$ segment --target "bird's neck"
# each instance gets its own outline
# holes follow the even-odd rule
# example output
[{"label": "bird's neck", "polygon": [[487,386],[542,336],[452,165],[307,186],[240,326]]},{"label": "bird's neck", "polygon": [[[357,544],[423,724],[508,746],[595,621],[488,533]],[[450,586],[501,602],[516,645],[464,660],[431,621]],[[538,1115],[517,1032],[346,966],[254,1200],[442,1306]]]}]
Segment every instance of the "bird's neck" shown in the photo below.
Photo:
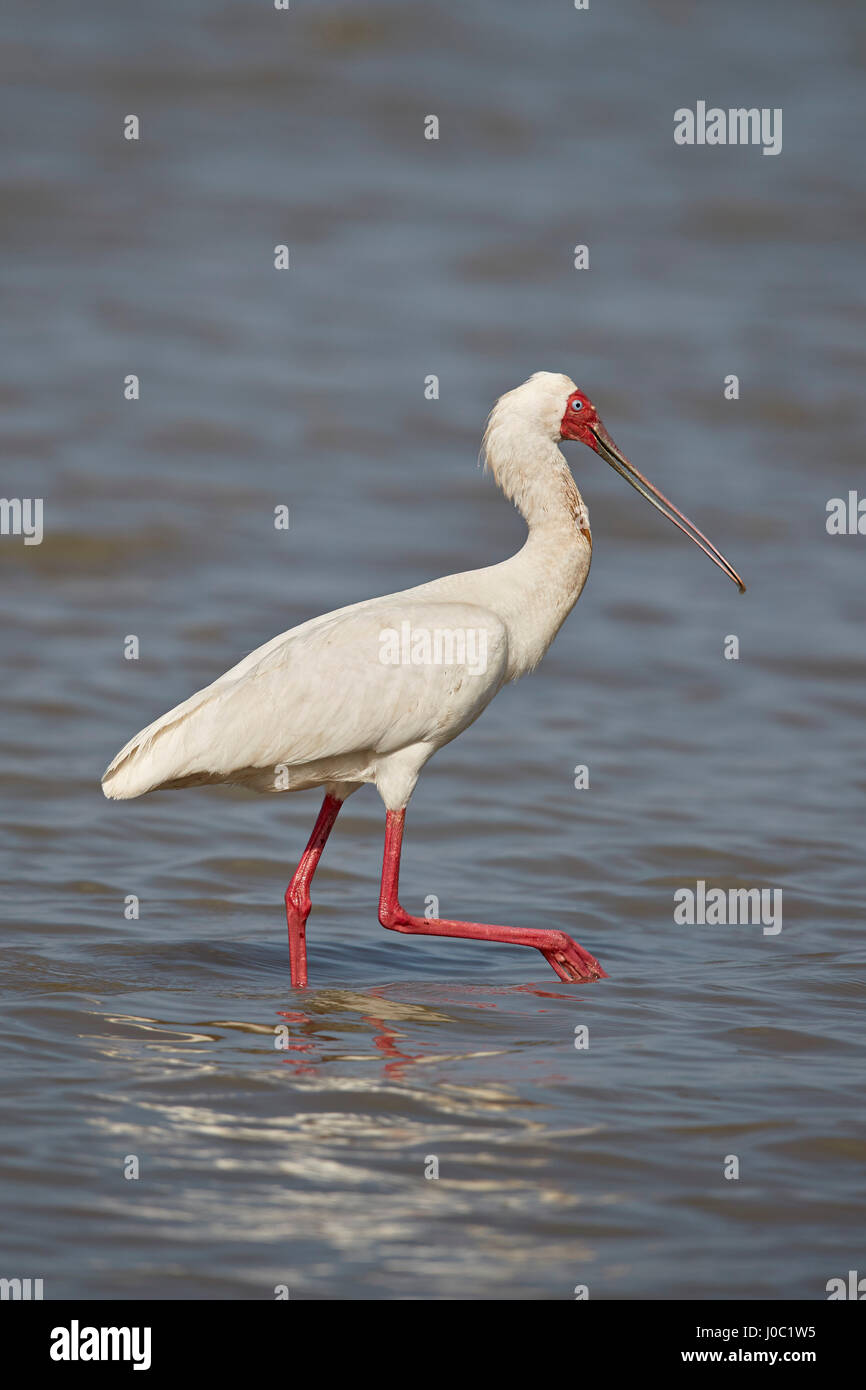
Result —
[{"label": "bird's neck", "polygon": [[499,454],[494,440],[488,447],[487,460],[501,489],[515,504],[527,523],[529,534],[521,551],[493,569],[497,592],[495,608],[508,627],[510,656],[509,679],[514,679],[533,669],[544,655],[580,595],[589,570],[592,548],[588,512],[561,451],[552,440],[523,439],[512,434]]}]

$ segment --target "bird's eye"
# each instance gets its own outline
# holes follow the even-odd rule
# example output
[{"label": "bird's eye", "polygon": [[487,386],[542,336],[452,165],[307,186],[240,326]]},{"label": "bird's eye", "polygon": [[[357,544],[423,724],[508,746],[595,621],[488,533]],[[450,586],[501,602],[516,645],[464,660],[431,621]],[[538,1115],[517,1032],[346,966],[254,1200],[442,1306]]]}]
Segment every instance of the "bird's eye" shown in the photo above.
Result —
[{"label": "bird's eye", "polygon": [[576,399],[572,401],[572,410],[578,411],[582,409],[583,404],[580,400]]}]

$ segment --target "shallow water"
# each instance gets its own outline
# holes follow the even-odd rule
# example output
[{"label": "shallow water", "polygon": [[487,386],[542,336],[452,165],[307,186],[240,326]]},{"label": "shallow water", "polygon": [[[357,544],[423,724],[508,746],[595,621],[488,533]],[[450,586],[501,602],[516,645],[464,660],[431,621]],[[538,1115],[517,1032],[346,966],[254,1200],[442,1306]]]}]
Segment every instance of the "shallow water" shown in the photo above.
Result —
[{"label": "shallow water", "polygon": [[[862,485],[864,16],[854,5],[633,3],[587,11],[509,3],[334,5],[271,14],[265,5],[88,2],[73,11],[20,6],[4,45],[3,113],[16,138],[1,157],[5,362],[1,413],[5,495],[45,497],[44,544],[2,537],[4,839],[2,1277],[44,1277],[46,1297],[269,1298],[284,1284],[294,1297],[447,1298],[625,1298],[813,1298],[863,1259],[863,827],[864,537],[826,534],[825,503]],[[562,986],[535,953],[479,943],[413,940],[382,931],[376,919],[383,808],[370,788],[348,802],[317,874],[309,931],[310,989],[291,990],[281,896],[319,805],[316,793],[279,800],[206,790],[109,805],[98,788],[102,768],[133,732],[276,633],[325,609],[503,557],[521,544],[521,522],[474,467],[484,417],[495,397],[538,369],[568,372],[593,396],[620,447],[711,536],[747,579],[746,598],[586,450],[568,454],[592,515],[595,560],[582,600],[535,677],[509,690],[424,773],[408,815],[403,884],[410,911],[436,894],[443,914],[565,929],[601,959],[611,978],[590,987]],[[674,147],[672,109],[698,101],[784,108],[784,152]],[[784,927],[676,925],[672,895],[696,884],[783,889]],[[141,114],[140,144],[119,138],[124,113]],[[141,401],[122,401],[125,373],[141,374]],[[272,246],[291,245],[291,271],[272,270]],[[591,270],[572,270],[572,246],[586,241]],[[428,111],[441,119],[439,143],[421,139]],[[292,508],[289,533],[270,522],[277,503]],[[739,374],[741,400],[723,400],[722,380]],[[427,374],[440,375],[440,401],[423,400]],[[126,635],[140,637],[141,660],[123,660]],[[576,764],[590,767],[590,789],[573,789]],[[723,659],[727,635],[739,636],[740,660]],[[140,898],[140,920],[123,918],[128,894]]]}]

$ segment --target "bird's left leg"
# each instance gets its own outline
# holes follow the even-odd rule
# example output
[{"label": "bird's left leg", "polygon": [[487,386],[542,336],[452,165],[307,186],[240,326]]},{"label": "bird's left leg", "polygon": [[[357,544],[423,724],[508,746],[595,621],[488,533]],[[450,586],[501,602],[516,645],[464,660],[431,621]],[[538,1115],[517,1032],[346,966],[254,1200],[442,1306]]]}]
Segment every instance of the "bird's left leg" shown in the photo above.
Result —
[{"label": "bird's left leg", "polygon": [[547,929],[528,929],[451,920],[418,918],[405,912],[398,900],[400,858],[405,815],[405,810],[387,812],[379,917],[382,926],[399,932],[486,940],[533,947],[541,951],[559,978],[565,981],[590,981],[608,976],[593,956],[563,932]]},{"label": "bird's left leg", "polygon": [[306,986],[307,980],[306,943],[305,939],[306,923],[311,907],[309,887],[328,837],[343,803],[343,801],[327,793],[324,800],[307,846],[285,894],[290,953],[292,986]]}]

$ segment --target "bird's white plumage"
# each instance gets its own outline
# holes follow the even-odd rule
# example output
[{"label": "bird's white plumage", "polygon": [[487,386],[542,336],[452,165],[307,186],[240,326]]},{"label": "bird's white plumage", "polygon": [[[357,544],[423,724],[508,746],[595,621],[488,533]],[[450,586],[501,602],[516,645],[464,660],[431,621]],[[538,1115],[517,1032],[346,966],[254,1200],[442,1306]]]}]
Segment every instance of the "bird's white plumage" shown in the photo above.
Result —
[{"label": "bird's white plumage", "polygon": [[[296,790],[323,785],[342,798],[362,783],[375,782],[389,810],[404,807],[426,760],[476,719],[504,683],[530,671],[540,660],[579,595],[588,571],[591,553],[586,510],[558,445],[558,424],[574,384],[565,376],[541,372],[496,403],[485,437],[486,462],[505,494],[514,501],[530,526],[523,549],[502,564],[439,579],[400,593],[368,600],[313,619],[272,639],[202,690],[143,729],[121,750],[104,774],[103,788],[107,797],[125,799],[161,788],[228,782],[264,791]],[[403,630],[406,623],[411,631],[483,634],[484,664],[451,659],[421,663],[383,664],[383,632]]]}]

